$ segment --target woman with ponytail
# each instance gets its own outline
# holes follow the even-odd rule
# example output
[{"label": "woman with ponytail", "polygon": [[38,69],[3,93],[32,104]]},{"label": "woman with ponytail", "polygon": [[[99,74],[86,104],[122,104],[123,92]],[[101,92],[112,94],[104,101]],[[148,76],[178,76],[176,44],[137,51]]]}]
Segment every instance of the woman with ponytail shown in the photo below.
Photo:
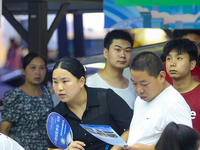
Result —
[{"label": "woman with ponytail", "polygon": [[200,138],[197,132],[193,129],[192,128],[185,125],[177,124],[173,122],[172,122],[168,124],[164,130],[160,138],[155,147],[155,150],[198,150],[200,142]]}]

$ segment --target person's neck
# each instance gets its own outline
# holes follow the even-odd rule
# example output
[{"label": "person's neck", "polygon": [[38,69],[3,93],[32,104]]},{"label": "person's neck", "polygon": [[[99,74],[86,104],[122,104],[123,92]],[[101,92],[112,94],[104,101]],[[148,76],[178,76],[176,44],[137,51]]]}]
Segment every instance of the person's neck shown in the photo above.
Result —
[{"label": "person's neck", "polygon": [[28,82],[26,82],[21,86],[19,87],[26,93],[31,96],[33,96],[40,97],[42,94],[43,93],[41,88],[39,84],[32,84]]},{"label": "person's neck", "polygon": [[108,84],[112,87],[116,88],[123,89],[127,88],[129,86],[129,82],[127,78],[123,76],[123,69],[120,69],[120,70],[116,68],[106,67],[102,70],[102,71],[98,73],[101,78]]},{"label": "person's neck", "polygon": [[192,76],[188,76],[188,77],[177,79],[173,79],[173,87],[180,93],[186,93],[194,89],[199,83],[195,81],[190,77]]},{"label": "person's neck", "polygon": [[122,80],[124,78],[123,73],[123,71],[124,69],[113,68],[113,67],[106,65],[104,69],[100,72],[99,71],[99,75],[105,79],[109,80],[110,81]]}]

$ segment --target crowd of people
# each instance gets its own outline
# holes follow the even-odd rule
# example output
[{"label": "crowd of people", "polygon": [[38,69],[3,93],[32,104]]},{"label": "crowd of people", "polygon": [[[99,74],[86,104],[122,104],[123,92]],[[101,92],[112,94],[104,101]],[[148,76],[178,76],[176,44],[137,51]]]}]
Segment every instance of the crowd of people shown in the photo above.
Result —
[{"label": "crowd of people", "polygon": [[[58,60],[54,66],[52,76],[52,81],[54,90],[60,101],[54,108],[51,95],[48,88],[41,84],[45,77],[47,71],[46,64],[46,60],[40,55],[34,52],[30,53],[24,57],[22,65],[22,71],[25,78],[25,83],[19,87],[6,92],[3,97],[3,102],[2,121],[0,125],[0,132],[6,135],[12,135],[14,140],[26,150],[61,150],[55,144],[47,135],[46,124],[47,118],[50,112],[56,112],[66,119],[72,129],[73,135],[73,141],[69,142],[66,150],[123,150],[198,150],[200,146],[200,119],[199,98],[198,93],[200,89],[200,73],[199,69],[200,45],[200,34],[194,30],[179,31],[173,30],[173,39],[168,41],[163,49],[162,59],[154,53],[149,51],[141,52],[132,58],[133,45],[134,41],[130,34],[126,31],[122,30],[112,30],[107,33],[104,39],[104,47],[103,54],[105,58],[106,64],[104,69],[86,79],[86,72],[84,67],[78,59],[70,57],[66,57]],[[108,125],[113,128],[116,132],[127,144],[122,147],[119,147],[100,140],[82,128],[79,124],[102,125]],[[130,68],[130,80],[123,76],[123,70],[128,67]]]}]

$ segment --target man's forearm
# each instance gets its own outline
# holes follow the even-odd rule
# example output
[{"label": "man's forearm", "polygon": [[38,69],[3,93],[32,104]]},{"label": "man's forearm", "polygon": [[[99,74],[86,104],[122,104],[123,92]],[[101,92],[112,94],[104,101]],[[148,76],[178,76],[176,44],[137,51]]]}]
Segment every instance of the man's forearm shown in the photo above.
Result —
[{"label": "man's forearm", "polygon": [[[125,130],[121,136],[122,139],[126,142],[127,142],[129,133],[129,129],[126,130],[126,132]],[[123,148],[116,146],[114,146],[110,149],[113,150],[123,150]]]}]

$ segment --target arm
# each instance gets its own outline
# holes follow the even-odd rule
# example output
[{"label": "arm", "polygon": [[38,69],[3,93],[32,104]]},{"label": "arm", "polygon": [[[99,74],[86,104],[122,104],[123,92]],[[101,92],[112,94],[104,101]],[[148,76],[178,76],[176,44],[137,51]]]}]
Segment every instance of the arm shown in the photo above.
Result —
[{"label": "arm", "polygon": [[136,144],[135,144],[131,146],[126,146],[125,145],[124,150],[155,150],[155,145],[146,145],[138,143]]},{"label": "arm", "polygon": [[[126,143],[128,139],[129,129],[128,129],[124,132],[123,133],[121,136],[122,140],[123,139]],[[123,150],[123,148],[116,146],[114,146],[110,149],[113,150]]]},{"label": "arm", "polygon": [[12,125],[12,123],[8,121],[5,121],[1,122],[0,128],[0,132],[6,135],[8,135],[11,127]]},{"label": "arm", "polygon": [[[86,146],[84,142],[76,141],[72,142],[71,142],[67,149],[64,150],[84,150],[84,146]],[[54,148],[49,148],[46,150],[62,150],[64,149]]]}]

